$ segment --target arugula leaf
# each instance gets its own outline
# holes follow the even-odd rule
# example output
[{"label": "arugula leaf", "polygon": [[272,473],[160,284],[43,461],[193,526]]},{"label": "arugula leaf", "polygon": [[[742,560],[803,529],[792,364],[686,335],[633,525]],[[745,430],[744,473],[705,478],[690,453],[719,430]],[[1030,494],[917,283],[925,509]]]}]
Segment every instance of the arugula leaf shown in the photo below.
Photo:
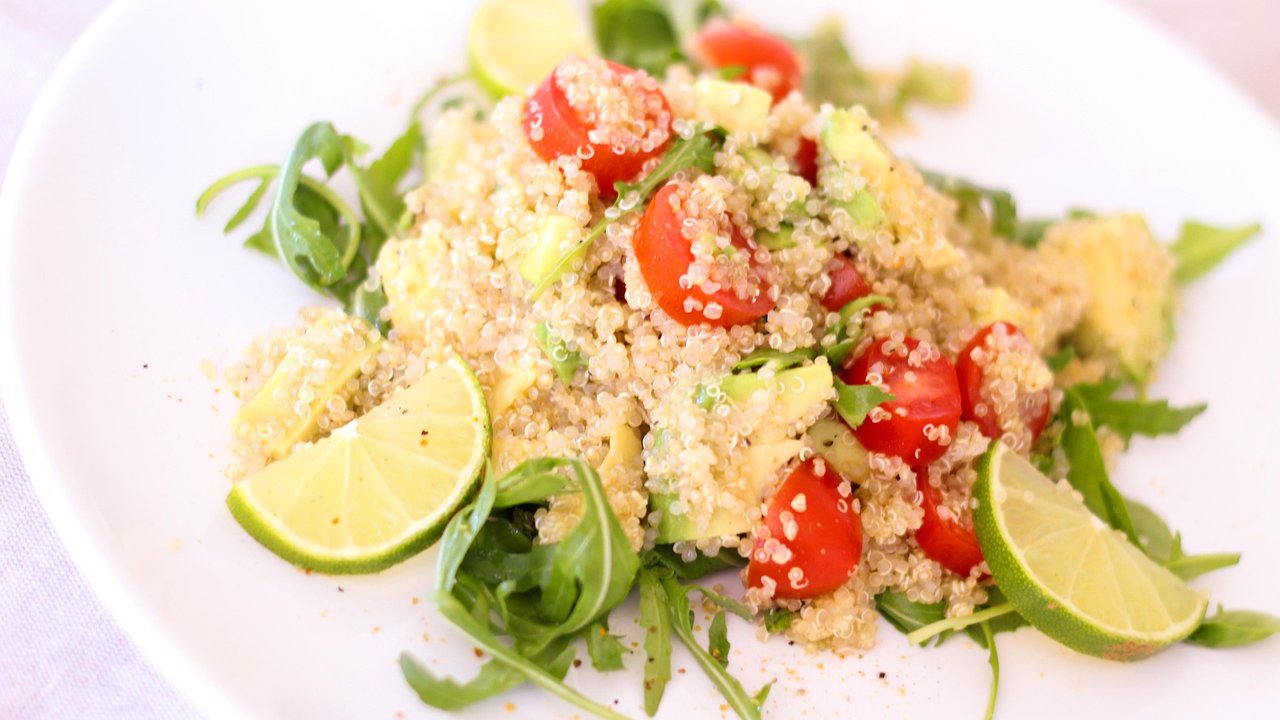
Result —
[{"label": "arugula leaf", "polygon": [[1044,358],[1047,365],[1053,373],[1059,373],[1066,368],[1070,361],[1076,357],[1076,352],[1073,346],[1068,345],[1056,352]]},{"label": "arugula leaf", "polygon": [[708,652],[721,666],[727,669],[730,649],[730,643],[728,639],[725,611],[721,610],[715,614],[708,630]]},{"label": "arugula leaf", "polygon": [[733,598],[701,585],[694,584],[690,587],[701,593],[705,599],[710,601],[720,608],[748,621],[754,621],[755,613],[742,602]]},{"label": "arugula leaf", "polygon": [[1195,555],[1183,555],[1175,557],[1164,563],[1165,567],[1184,580],[1190,580],[1213,571],[1237,565],[1242,557],[1240,553],[1210,553]]},{"label": "arugula leaf", "polygon": [[992,720],[994,714],[998,692],[1000,675],[1000,668],[997,650],[992,629],[989,622],[983,622],[979,626],[986,642],[989,655],[988,661],[992,671],[992,680],[985,717],[986,720]]},{"label": "arugula leaf", "polygon": [[1135,434],[1153,437],[1169,434],[1175,434],[1207,408],[1204,403],[1183,408],[1171,407],[1167,400],[1155,400],[1117,399],[1113,397],[1122,384],[1120,380],[1111,379],[1097,384],[1078,384],[1073,389],[1096,426],[1106,426],[1123,437],[1127,444]]},{"label": "arugula leaf", "polygon": [[1087,407],[1076,388],[1068,388],[1064,393],[1062,416],[1065,420],[1061,440],[1061,445],[1069,461],[1068,481],[1083,496],[1085,504],[1093,513],[1113,527],[1123,532],[1136,546],[1142,547],[1123,498],[1109,479],[1102,453],[1092,422],[1088,416]]},{"label": "arugula leaf", "polygon": [[1261,225],[1257,223],[1237,228],[1218,228],[1194,221],[1185,221],[1179,236],[1170,248],[1177,262],[1174,279],[1180,284],[1192,282],[1206,274],[1242,245],[1260,233]]},{"label": "arugula leaf", "polygon": [[892,103],[892,108],[895,115],[901,118],[910,102],[919,102],[926,105],[942,108],[960,105],[966,98],[968,90],[968,74],[962,70],[939,63],[912,59],[899,80]]},{"label": "arugula leaf", "polygon": [[1210,648],[1230,648],[1259,642],[1268,638],[1280,631],[1280,617],[1261,612],[1251,611],[1225,611],[1219,604],[1218,611],[1214,616],[1206,618],[1201,624],[1184,642]]},{"label": "arugula leaf", "polygon": [[1166,522],[1148,506],[1130,498],[1125,498],[1126,507],[1138,537],[1138,546],[1152,559],[1160,563],[1166,563],[1171,559],[1174,540],[1174,536]]},{"label": "arugula leaf", "polygon": [[[1020,614],[1015,611],[1002,614],[993,617],[983,623],[988,626],[993,635],[1013,631],[1029,624]],[[981,606],[974,609],[978,612],[1008,605],[1008,600],[998,586],[992,584],[987,588],[988,600]],[[972,625],[964,629],[966,633],[981,647],[985,649],[989,646],[985,635],[980,627]]]},{"label": "arugula leaf", "polygon": [[746,563],[746,559],[741,557],[734,549],[722,549],[714,556],[698,555],[693,561],[687,562],[679,555],[674,552],[669,545],[660,545],[646,552],[645,563],[649,565],[660,564],[674,573],[676,577],[686,580],[696,580],[718,571],[743,567]]},{"label": "arugula leaf", "polygon": [[771,634],[776,634],[789,629],[794,619],[794,615],[792,612],[782,608],[775,608],[768,611],[764,617],[764,625],[767,632]]},{"label": "arugula leaf", "polygon": [[1015,200],[1008,191],[985,187],[958,177],[921,170],[927,184],[937,190],[953,197],[959,203],[961,219],[979,216],[986,218],[995,234],[1008,238],[1014,237],[1016,233],[1017,209]]},{"label": "arugula leaf", "polygon": [[1012,234],[1008,238],[1012,243],[1028,247],[1037,247],[1049,228],[1066,220],[1096,217],[1096,212],[1079,208],[1073,208],[1068,210],[1063,219],[1046,219],[1021,220],[1016,223]]},{"label": "arugula leaf", "polygon": [[660,580],[666,592],[671,609],[672,627],[676,635],[693,656],[695,660],[721,692],[730,707],[744,720],[760,720],[760,711],[752,696],[748,695],[741,685],[713,655],[701,646],[693,634],[692,615],[688,599],[688,588],[682,586],[670,573],[660,573]]},{"label": "arugula leaf", "polygon": [[551,335],[548,323],[544,322],[535,327],[535,337],[539,346],[550,361],[553,369],[558,378],[566,384],[572,384],[577,369],[585,364],[581,352],[569,350],[565,342]]},{"label": "arugula leaf", "polygon": [[851,428],[856,429],[865,419],[872,409],[884,402],[892,401],[896,398],[893,394],[885,392],[875,385],[848,385],[835,378],[834,383],[837,394],[837,399],[834,405],[836,411]]},{"label": "arugula leaf", "polygon": [[[922,646],[937,635],[939,644],[956,631],[1017,613],[1016,609],[1009,601],[994,605],[989,604],[967,616],[944,618],[932,622],[907,633],[907,639],[909,643]],[[1012,629],[1021,625],[1011,623],[1008,629]],[[984,637],[980,644],[986,642]]]},{"label": "arugula leaf", "polygon": [[634,184],[616,183],[618,198],[605,215],[576,246],[564,254],[527,296],[528,302],[534,302],[571,267],[581,262],[591,244],[602,235],[609,226],[631,212],[644,208],[649,196],[677,172],[695,167],[707,173],[712,169],[716,150],[723,143],[723,137],[714,131],[707,131],[688,138],[678,138],[667,151],[657,166],[639,182]]},{"label": "arugula leaf", "polygon": [[[406,680],[422,701],[435,708],[448,711],[456,711],[475,703],[504,693],[524,683],[527,677],[517,669],[496,659],[484,663],[476,676],[466,683],[459,683],[450,678],[435,676],[408,653],[402,653],[398,661]],[[556,646],[549,647],[536,658],[531,658],[538,666],[546,668],[548,674],[560,680],[566,675],[574,656],[573,648],[566,642]]]},{"label": "arugula leaf", "polygon": [[318,220],[301,212],[295,203],[294,197],[304,165],[312,159],[319,159],[327,175],[331,176],[343,162],[344,152],[342,138],[329,122],[318,122],[305,129],[282,165],[277,192],[268,221],[278,254],[301,280],[312,286],[327,286],[342,280],[358,245],[358,223],[350,224],[351,232],[345,241],[324,232]]},{"label": "arugula leaf", "polygon": [[808,71],[805,79],[806,97],[817,106],[827,101],[838,107],[864,106],[875,116],[883,105],[880,93],[869,73],[857,63],[844,41],[841,23],[834,17],[820,23],[812,36],[798,45],[807,62]]},{"label": "arugula leaf", "polygon": [[[476,500],[459,512],[448,524],[442,540],[434,596],[442,615],[466,633],[478,646],[518,674],[588,711],[610,717],[621,716],[565,687],[546,664],[581,632],[598,624],[631,592],[640,563],[607,500],[598,474],[580,459],[542,458],[528,461],[500,479],[487,472]],[[491,515],[497,505],[540,501],[563,488],[563,483],[548,482],[548,476],[565,472],[582,497],[583,515],[576,527],[560,542],[548,545],[534,544],[531,526]],[[516,680],[500,677],[492,670],[494,677],[482,676],[485,688],[508,687]],[[420,682],[424,669],[410,677],[420,681],[414,686],[424,692],[439,690],[441,681]],[[451,702],[464,704],[489,696],[474,688]],[[499,641],[499,634],[509,635],[514,641],[510,646]]]},{"label": "arugula leaf", "polygon": [[638,574],[640,622],[645,631],[644,646],[646,654],[644,681],[645,711],[651,717],[657,712],[667,683],[671,677],[670,659],[672,648],[671,642],[672,626],[671,612],[665,589],[656,575],[650,569],[642,568]]},{"label": "arugula leaf", "polygon": [[818,353],[817,349],[812,347],[802,348],[787,352],[765,347],[756,350],[744,357],[731,368],[734,372],[749,370],[771,364],[779,371],[804,364],[816,357]]},{"label": "arugula leaf", "polygon": [[609,634],[607,622],[602,620],[586,628],[583,633],[589,656],[595,669],[601,671],[610,671],[624,668],[622,656],[626,651],[618,636]]},{"label": "arugula leaf", "polygon": [[875,306],[894,307],[895,301],[887,296],[871,294],[849,302],[840,309],[836,329],[835,343],[822,351],[833,368],[840,368],[862,335],[862,320]]},{"label": "arugula leaf", "polygon": [[717,1],[680,0],[604,0],[591,7],[597,43],[604,57],[628,66],[642,69],[660,78],[670,64],[687,60],[682,48],[690,36],[712,15],[723,11]]},{"label": "arugula leaf", "polygon": [[886,590],[875,596],[876,609],[894,628],[906,634],[945,618],[946,602],[942,601],[927,604],[911,601],[904,592]]}]

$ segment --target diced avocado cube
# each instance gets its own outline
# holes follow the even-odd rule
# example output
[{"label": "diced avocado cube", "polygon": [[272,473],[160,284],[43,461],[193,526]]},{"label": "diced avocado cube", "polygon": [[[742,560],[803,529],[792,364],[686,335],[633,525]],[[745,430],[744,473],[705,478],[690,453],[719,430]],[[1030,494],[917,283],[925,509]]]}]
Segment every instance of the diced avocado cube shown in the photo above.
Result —
[{"label": "diced avocado cube", "polygon": [[796,245],[793,235],[794,226],[783,222],[776,231],[761,229],[756,230],[754,237],[755,242],[764,248],[774,251],[790,248]]},{"label": "diced avocado cube", "polygon": [[886,171],[894,164],[893,159],[876,138],[870,132],[865,115],[860,117],[848,110],[837,110],[832,113],[820,134],[820,141],[834,160],[841,164],[858,164]]},{"label": "diced avocado cube", "polygon": [[1090,296],[1074,334],[1074,345],[1083,355],[1101,359],[1111,369],[1142,385],[1152,378],[1156,365],[1167,353],[1172,335],[1172,320],[1175,292],[1174,274],[1175,264],[1168,249],[1154,238],[1143,218],[1136,214],[1115,214],[1095,218],[1073,220],[1050,227],[1041,245],[1041,252],[1057,253],[1080,263],[1085,269],[1090,289]]},{"label": "diced avocado cube", "polygon": [[885,223],[886,216],[875,197],[868,191],[864,189],[858,191],[851,201],[838,201],[837,204],[848,212],[856,224],[862,227],[871,228],[876,228]]},{"label": "diced avocado cube", "polygon": [[834,467],[843,477],[856,485],[862,485],[870,478],[867,450],[860,444],[847,425],[839,420],[831,418],[825,418],[818,421],[808,430],[807,434],[817,454]]},{"label": "diced avocado cube", "polygon": [[580,352],[569,349],[566,343],[552,335],[548,324],[544,322],[535,327],[535,337],[540,347],[550,362],[554,371],[561,381],[567,384],[571,384],[577,369],[584,364],[584,360]]},{"label": "diced avocado cube", "polygon": [[573,220],[560,214],[547,214],[539,217],[529,251],[521,260],[517,268],[520,275],[527,281],[537,287],[553,270],[563,256],[575,246],[581,233],[581,227]]},{"label": "diced avocado cube", "polygon": [[815,363],[781,371],[766,379],[758,373],[746,373],[727,376],[715,385],[719,392],[705,387],[699,391],[698,402],[702,406],[714,405],[717,398],[721,396],[735,403],[748,402],[756,392],[774,387],[778,389],[775,405],[770,416],[777,424],[784,426],[801,419],[813,411],[815,406],[826,402],[828,393],[833,386],[833,377],[830,367],[824,363]]},{"label": "diced avocado cube", "polygon": [[[662,512],[657,529],[657,542],[662,544],[680,541],[742,534],[751,531],[751,522],[748,515],[739,508],[719,508],[711,516],[705,527],[698,527],[692,513],[674,514],[668,509],[676,497],[671,493],[653,493],[650,497],[650,509]],[[747,488],[741,500],[744,508],[760,502],[764,492],[776,477],[779,470],[803,450],[804,442],[797,440],[783,440],[777,442],[753,445],[742,450],[747,455],[745,476]]]},{"label": "diced avocado cube", "polygon": [[[254,429],[261,426],[271,427],[272,432],[264,447],[272,461],[286,457],[297,443],[313,439],[319,433],[318,421],[331,397],[349,395],[345,390],[347,381],[360,375],[362,367],[367,359],[376,355],[384,342],[363,320],[335,311],[322,317],[292,344],[267,381],[237,413],[233,421],[233,427]],[[319,386],[315,386],[313,372],[306,363],[334,352],[332,348],[340,342],[346,349],[339,354],[340,364],[331,365]],[[305,386],[312,398],[305,406],[305,413],[299,414],[297,395]]]},{"label": "diced avocado cube", "polygon": [[695,81],[694,91],[699,108],[708,117],[731,134],[761,134],[765,130],[772,101],[772,97],[768,92],[744,83],[707,78]]}]

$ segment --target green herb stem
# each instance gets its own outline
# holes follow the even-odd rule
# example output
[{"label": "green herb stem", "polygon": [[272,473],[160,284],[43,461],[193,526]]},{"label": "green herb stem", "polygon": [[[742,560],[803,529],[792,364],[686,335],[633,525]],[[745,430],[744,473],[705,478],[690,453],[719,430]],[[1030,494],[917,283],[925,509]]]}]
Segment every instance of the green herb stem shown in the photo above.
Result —
[{"label": "green herb stem", "polygon": [[929,624],[907,634],[907,641],[914,645],[920,645],[934,636],[946,631],[958,630],[1015,612],[1016,608],[1010,603],[1006,602],[974,613],[968,616],[948,618]]}]

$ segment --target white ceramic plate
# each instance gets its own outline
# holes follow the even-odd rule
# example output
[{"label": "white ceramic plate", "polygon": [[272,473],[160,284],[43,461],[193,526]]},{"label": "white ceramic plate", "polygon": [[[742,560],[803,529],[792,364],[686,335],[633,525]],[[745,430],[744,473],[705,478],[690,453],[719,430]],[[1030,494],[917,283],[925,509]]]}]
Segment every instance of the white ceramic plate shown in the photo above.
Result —
[{"label": "white ceramic plate", "polygon": [[[132,0],[112,7],[67,58],[39,104],[16,152],[0,206],[0,338],[6,399],[30,474],[58,530],[97,591],[158,667],[213,716],[379,718],[431,716],[401,680],[395,658],[406,647],[437,669],[467,674],[476,663],[472,649],[422,602],[433,573],[434,551],[376,577],[336,579],[301,574],[265,551],[240,530],[223,507],[230,401],[199,369],[205,358],[224,363],[256,333],[287,322],[312,296],[280,267],[219,234],[229,201],[203,223],[193,219],[193,200],[207,182],[231,169],[279,158],[304,124],[323,117],[381,147],[397,132],[415,95],[438,75],[460,68],[469,3],[215,0]],[[1014,189],[1026,213],[1052,213],[1068,206],[1142,209],[1166,238],[1187,215],[1231,224],[1261,218],[1270,232],[1184,296],[1177,344],[1153,392],[1182,403],[1208,399],[1212,408],[1175,440],[1136,441],[1116,474],[1122,489],[1152,504],[1185,531],[1190,550],[1244,550],[1244,563],[1200,582],[1228,606],[1280,610],[1279,462],[1273,433],[1280,424],[1280,385],[1273,368],[1280,345],[1276,184],[1280,136],[1254,105],[1175,46],[1123,11],[1093,1],[1057,6],[1017,2],[943,3],[854,2],[844,11],[861,56],[887,65],[913,52],[970,65],[976,80],[972,104],[946,116],[918,113],[919,134],[898,145],[932,166]],[[1002,717],[1187,717],[1280,715],[1280,642],[1224,653],[1182,646],[1135,666],[1076,656],[1030,630],[1001,637]],[[758,645],[745,625],[735,626],[732,668],[749,689],[777,677],[768,716],[981,716],[989,683],[984,654],[966,640],[928,651],[911,649],[885,625],[880,646],[860,657],[807,656],[780,640]],[[685,654],[664,705],[664,717],[722,717],[721,701]],[[627,672],[598,677],[584,668],[569,679],[630,715],[642,715],[638,655]],[[569,717],[572,709],[528,688],[471,710],[470,716]],[[803,34],[822,13],[817,3],[734,3],[780,31]],[[614,624],[636,637],[630,617]]]}]

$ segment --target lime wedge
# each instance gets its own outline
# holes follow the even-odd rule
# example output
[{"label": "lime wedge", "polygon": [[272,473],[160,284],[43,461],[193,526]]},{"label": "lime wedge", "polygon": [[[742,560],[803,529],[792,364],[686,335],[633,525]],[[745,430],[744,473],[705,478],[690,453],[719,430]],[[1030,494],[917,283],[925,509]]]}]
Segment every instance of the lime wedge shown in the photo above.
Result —
[{"label": "lime wedge", "polygon": [[276,462],[234,486],[226,501],[233,515],[254,538],[281,557],[301,567],[331,574],[376,572],[404,560],[429,546],[439,537],[451,515],[475,490],[489,451],[489,420],[482,389],[469,367],[455,356],[370,412],[323,439]]},{"label": "lime wedge", "polygon": [[524,92],[531,86],[542,81],[567,55],[594,55],[594,48],[584,22],[567,0],[485,0],[474,14],[469,31],[468,42],[470,61],[477,79],[484,88],[497,97]]},{"label": "lime wedge", "polygon": [[998,441],[979,461],[974,522],[980,546],[997,585],[1025,618],[1040,631],[1076,651],[1108,659],[1126,661],[1142,659],[1186,637],[1201,623],[1208,600],[1150,559],[1118,533],[1089,512],[1067,487],[1054,484],[1030,463]]}]

